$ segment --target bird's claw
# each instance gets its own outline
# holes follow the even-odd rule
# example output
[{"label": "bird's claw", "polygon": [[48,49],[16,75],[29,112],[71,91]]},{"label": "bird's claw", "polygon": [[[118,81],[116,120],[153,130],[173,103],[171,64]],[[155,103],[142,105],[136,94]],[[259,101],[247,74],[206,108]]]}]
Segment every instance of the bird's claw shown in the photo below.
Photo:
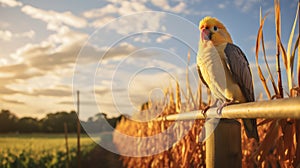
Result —
[{"label": "bird's claw", "polygon": [[234,101],[232,100],[233,101],[225,102],[222,104],[220,104],[222,105],[218,107],[217,110],[217,114],[220,115],[222,114],[222,111],[225,106],[232,104],[234,104]]},{"label": "bird's claw", "polygon": [[204,117],[207,118],[206,112],[207,112],[210,107],[208,104],[205,108],[204,106],[204,108],[201,112]]},{"label": "bird's claw", "polygon": [[222,111],[224,107],[223,103],[221,106],[217,108],[217,114],[220,115],[222,114]]},{"label": "bird's claw", "polygon": [[201,113],[202,113],[205,118],[207,118],[206,112],[207,112],[209,108],[216,106],[216,105],[218,101],[216,101],[211,105],[209,105],[205,106]]}]

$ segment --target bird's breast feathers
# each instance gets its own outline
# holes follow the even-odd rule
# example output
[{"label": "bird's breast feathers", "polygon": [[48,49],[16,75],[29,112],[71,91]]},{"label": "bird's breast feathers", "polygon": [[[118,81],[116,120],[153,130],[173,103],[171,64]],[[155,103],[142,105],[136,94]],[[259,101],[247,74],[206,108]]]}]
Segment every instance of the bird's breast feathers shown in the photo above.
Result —
[{"label": "bird's breast feathers", "polygon": [[199,49],[197,59],[197,64],[201,72],[203,78],[207,84],[213,94],[216,98],[224,101],[229,100],[238,100],[243,101],[243,95],[239,87],[236,82],[232,78],[232,76],[226,64],[226,56],[224,51],[227,44],[223,44],[218,46],[214,46],[211,42],[207,41],[207,42],[199,44]]}]

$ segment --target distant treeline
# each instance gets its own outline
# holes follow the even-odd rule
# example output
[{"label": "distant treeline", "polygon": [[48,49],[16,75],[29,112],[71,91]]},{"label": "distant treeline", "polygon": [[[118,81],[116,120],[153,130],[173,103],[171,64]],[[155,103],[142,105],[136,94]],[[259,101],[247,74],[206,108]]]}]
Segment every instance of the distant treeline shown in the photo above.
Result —
[{"label": "distant treeline", "polygon": [[[67,125],[68,133],[75,133],[77,130],[77,115],[75,111],[67,112],[59,112],[47,114],[47,116],[41,119],[31,118],[33,117],[27,117],[19,118],[8,110],[1,110],[0,115],[0,133],[64,133],[64,123],[68,124]],[[116,118],[107,118],[106,114],[102,113],[97,113],[94,117],[90,117],[87,122],[81,122],[84,127],[88,127],[90,132],[97,132],[108,131],[115,127],[117,122],[120,120],[121,116]],[[82,126],[82,133],[86,133]]]}]

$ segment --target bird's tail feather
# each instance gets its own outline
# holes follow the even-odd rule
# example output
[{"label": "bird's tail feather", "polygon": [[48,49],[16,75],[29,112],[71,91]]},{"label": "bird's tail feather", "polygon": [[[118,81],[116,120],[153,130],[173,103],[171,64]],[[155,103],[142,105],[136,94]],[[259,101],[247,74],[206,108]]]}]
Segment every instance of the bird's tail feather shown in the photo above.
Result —
[{"label": "bird's tail feather", "polygon": [[258,141],[256,142],[259,142],[259,137],[257,129],[256,119],[243,119],[244,126],[246,134],[248,138],[254,138]]}]

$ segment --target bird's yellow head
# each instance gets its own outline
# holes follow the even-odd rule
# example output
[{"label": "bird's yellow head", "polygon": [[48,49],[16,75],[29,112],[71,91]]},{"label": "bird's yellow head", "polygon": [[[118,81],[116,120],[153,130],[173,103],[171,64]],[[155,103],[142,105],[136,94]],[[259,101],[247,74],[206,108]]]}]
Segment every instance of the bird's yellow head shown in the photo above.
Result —
[{"label": "bird's yellow head", "polygon": [[206,41],[210,41],[216,46],[225,43],[232,43],[232,40],[230,35],[223,24],[217,19],[209,16],[207,16],[200,21],[199,25],[200,33],[201,31],[200,40],[201,42]]}]

